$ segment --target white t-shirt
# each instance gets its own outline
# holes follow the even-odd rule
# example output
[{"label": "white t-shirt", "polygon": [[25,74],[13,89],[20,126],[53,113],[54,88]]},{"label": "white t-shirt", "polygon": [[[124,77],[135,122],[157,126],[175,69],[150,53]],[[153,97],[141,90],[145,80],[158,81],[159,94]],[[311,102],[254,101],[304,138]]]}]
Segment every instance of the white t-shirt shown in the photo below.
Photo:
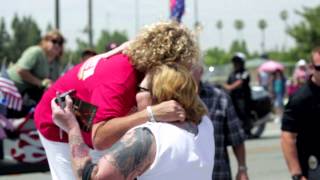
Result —
[{"label": "white t-shirt", "polygon": [[198,126],[198,134],[196,135],[174,125],[167,123],[146,123],[138,127],[146,127],[152,131],[156,141],[156,148],[157,150],[155,160],[148,170],[145,171],[137,180],[176,180],[180,179],[187,180],[211,180],[214,162],[214,151],[215,153],[213,125],[210,119],[206,116],[203,116],[201,122]]}]

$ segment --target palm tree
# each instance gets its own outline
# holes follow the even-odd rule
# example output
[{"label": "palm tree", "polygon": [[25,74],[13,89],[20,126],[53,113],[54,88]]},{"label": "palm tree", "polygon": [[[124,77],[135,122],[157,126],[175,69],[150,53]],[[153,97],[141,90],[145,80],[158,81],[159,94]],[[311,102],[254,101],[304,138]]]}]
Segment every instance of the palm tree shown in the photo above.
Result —
[{"label": "palm tree", "polygon": [[263,54],[265,51],[265,30],[267,27],[267,23],[264,19],[260,19],[258,22],[258,26],[261,31],[261,48]]},{"label": "palm tree", "polygon": [[244,22],[242,20],[238,19],[236,21],[235,19],[234,26],[237,31],[238,31],[239,35],[239,36],[240,41],[243,37],[242,36],[242,31],[244,27]]},{"label": "palm tree", "polygon": [[285,30],[285,36],[284,40],[283,49],[286,49],[287,34],[288,24],[287,20],[288,18],[288,12],[286,10],[282,10],[280,13],[280,17],[283,22],[284,22]]},{"label": "palm tree", "polygon": [[216,23],[216,28],[218,29],[219,33],[220,47],[222,47],[223,43],[223,35],[222,31],[223,27],[223,22],[220,20],[219,19]]}]

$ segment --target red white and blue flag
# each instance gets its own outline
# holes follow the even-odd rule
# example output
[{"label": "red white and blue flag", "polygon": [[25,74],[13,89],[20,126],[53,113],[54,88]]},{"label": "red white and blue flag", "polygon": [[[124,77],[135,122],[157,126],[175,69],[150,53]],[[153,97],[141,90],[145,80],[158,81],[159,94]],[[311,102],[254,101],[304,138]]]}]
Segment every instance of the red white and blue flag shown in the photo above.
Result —
[{"label": "red white and blue flag", "polygon": [[11,109],[17,110],[20,111],[22,107],[22,99],[21,95],[13,82],[4,75],[5,73],[6,67],[4,63],[3,63],[1,68],[0,77],[0,104],[1,104]]},{"label": "red white and blue flag", "polygon": [[181,19],[184,13],[185,7],[185,0],[170,0],[170,18],[179,22],[181,22]]}]

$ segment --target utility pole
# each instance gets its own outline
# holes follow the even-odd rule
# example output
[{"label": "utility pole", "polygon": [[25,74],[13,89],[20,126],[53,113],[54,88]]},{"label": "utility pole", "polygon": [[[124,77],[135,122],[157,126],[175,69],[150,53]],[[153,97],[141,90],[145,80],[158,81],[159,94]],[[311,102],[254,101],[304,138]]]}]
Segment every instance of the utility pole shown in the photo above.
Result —
[{"label": "utility pole", "polygon": [[55,0],[55,27],[58,31],[60,28],[60,2],[59,1],[61,0]]},{"label": "utility pole", "polygon": [[89,44],[90,48],[93,48],[93,35],[92,20],[92,0],[88,0],[88,36]]},{"label": "utility pole", "polygon": [[199,49],[200,47],[200,41],[199,43],[200,37],[201,25],[199,21],[198,10],[198,0],[193,0],[194,2],[194,22],[195,20],[194,25],[194,29],[196,37],[196,40],[198,44]]}]

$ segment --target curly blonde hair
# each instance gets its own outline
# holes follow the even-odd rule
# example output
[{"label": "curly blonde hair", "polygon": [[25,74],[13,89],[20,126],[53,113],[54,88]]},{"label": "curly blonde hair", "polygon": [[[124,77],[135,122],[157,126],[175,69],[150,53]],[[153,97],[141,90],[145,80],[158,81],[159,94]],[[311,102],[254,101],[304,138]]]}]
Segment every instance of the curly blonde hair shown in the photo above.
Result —
[{"label": "curly blonde hair", "polygon": [[185,109],[186,115],[186,121],[196,123],[194,124],[199,124],[203,115],[207,114],[207,110],[205,106],[201,100],[198,95],[198,91],[197,84],[195,80],[189,70],[185,67],[176,63],[175,65],[167,65],[157,66],[153,68],[149,73],[149,84],[150,92],[153,98],[153,103],[157,104],[158,103],[169,100],[175,100]]},{"label": "curly blonde hair", "polygon": [[134,41],[130,43],[128,48],[123,52],[131,58],[132,63],[138,71],[146,73],[145,72],[155,66],[165,64],[179,63],[184,65],[188,67],[196,61],[198,60],[199,50],[196,42],[191,32],[184,26],[174,21],[162,21],[148,26],[142,30]]}]

